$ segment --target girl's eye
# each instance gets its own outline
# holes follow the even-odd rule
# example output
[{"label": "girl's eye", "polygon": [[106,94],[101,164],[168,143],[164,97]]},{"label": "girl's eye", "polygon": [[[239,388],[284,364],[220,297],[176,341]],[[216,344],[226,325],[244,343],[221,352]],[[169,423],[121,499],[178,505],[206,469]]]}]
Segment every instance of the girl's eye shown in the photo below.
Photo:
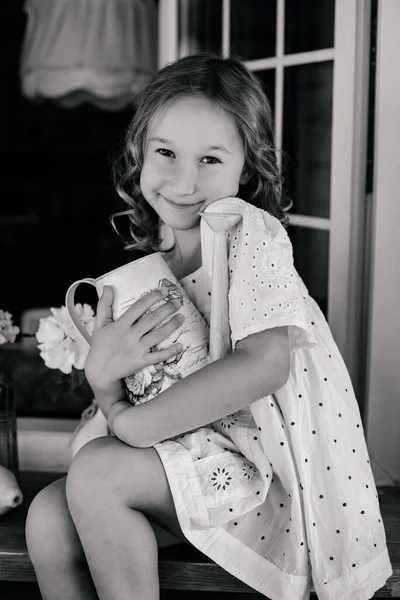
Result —
[{"label": "girl's eye", "polygon": [[163,148],[160,148],[155,151],[163,156],[170,157],[173,153],[173,152],[167,149]]},{"label": "girl's eye", "polygon": [[206,164],[219,164],[221,161],[215,157],[207,156],[202,159],[207,161]]},{"label": "girl's eye", "polygon": [[[203,162],[203,164],[217,164],[221,163],[221,161],[215,157],[207,156],[202,158],[201,162]],[[170,150],[165,148],[158,148],[155,153],[158,153],[163,156],[168,157],[173,157],[174,153]]]}]

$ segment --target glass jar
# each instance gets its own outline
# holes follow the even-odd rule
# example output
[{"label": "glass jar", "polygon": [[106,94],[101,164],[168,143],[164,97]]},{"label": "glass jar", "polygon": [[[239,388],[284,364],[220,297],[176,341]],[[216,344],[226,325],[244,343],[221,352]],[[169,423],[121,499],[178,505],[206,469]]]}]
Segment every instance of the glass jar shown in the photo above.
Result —
[{"label": "glass jar", "polygon": [[0,464],[13,473],[18,480],[19,476],[17,439],[16,412],[16,408],[12,381],[4,373],[0,373]]}]

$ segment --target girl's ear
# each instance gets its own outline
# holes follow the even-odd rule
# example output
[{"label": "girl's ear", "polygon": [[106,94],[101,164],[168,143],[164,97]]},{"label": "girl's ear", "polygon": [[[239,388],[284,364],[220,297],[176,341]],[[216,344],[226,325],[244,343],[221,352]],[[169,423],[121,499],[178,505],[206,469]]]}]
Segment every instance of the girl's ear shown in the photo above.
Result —
[{"label": "girl's ear", "polygon": [[249,171],[247,167],[244,167],[239,181],[240,185],[244,185],[248,183],[251,178],[252,174]]}]

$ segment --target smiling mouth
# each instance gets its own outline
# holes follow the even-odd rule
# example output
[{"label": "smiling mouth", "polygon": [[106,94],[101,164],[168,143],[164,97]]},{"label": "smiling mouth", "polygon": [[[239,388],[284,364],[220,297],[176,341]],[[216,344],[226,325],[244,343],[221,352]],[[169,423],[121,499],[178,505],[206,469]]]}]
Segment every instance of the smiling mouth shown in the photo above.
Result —
[{"label": "smiling mouth", "polygon": [[162,196],[164,200],[175,208],[180,209],[188,209],[199,206],[200,202],[195,203],[186,205],[187,204],[180,204],[176,203],[171,200],[167,199],[166,197]]}]

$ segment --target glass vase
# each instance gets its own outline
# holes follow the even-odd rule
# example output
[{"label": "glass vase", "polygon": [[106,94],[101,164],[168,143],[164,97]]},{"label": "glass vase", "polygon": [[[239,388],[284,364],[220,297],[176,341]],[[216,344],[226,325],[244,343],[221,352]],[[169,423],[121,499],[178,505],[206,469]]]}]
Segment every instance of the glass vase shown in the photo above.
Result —
[{"label": "glass vase", "polygon": [[16,415],[16,408],[12,381],[4,373],[0,373],[0,464],[13,473],[18,481],[19,475],[17,436]]}]

